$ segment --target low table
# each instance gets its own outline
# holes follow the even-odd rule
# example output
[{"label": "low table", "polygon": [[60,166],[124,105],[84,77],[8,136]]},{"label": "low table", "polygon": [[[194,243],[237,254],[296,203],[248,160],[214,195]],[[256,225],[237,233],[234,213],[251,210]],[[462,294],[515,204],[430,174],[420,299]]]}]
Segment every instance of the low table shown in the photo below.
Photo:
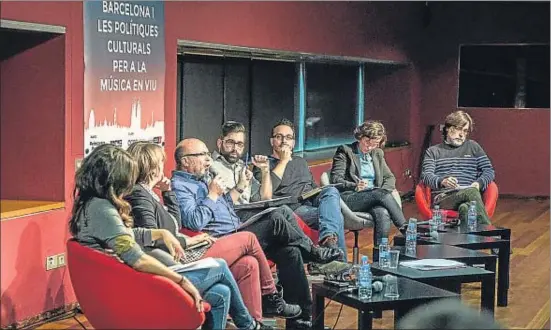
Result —
[{"label": "low table", "polygon": [[[500,239],[506,240],[510,240],[511,236],[511,231],[509,228],[499,227],[492,225],[485,225],[479,224],[476,229],[472,230],[468,228],[464,223],[459,226],[455,227],[446,227],[437,231],[442,232],[463,234],[472,234],[482,236],[490,236],[492,237],[499,236]],[[425,231],[429,231],[429,225],[419,225],[419,229],[420,228]]]},{"label": "low table", "polygon": [[[422,237],[417,240],[418,245],[437,244],[453,246],[476,250],[487,249],[498,249],[498,281],[497,285],[498,289],[497,305],[501,307],[508,305],[509,274],[510,256],[510,241],[508,240],[494,238],[471,234],[447,233],[438,233],[438,238],[434,238]],[[405,245],[405,238],[402,236],[394,236],[394,245],[401,246]]]},{"label": "low table", "polygon": [[341,288],[321,283],[312,283],[313,309],[313,328],[320,330],[324,328],[324,306],[325,298],[338,302],[358,310],[358,328],[363,330],[372,329],[372,311],[394,310],[394,317],[395,327],[398,320],[414,308],[420,305],[439,299],[461,299],[458,294],[441,289],[416,281],[398,276],[398,285],[400,297],[396,298],[385,298],[382,292],[373,293],[371,300],[360,300],[357,295],[357,291],[350,293],[346,292],[337,294]]},{"label": "low table", "polygon": [[371,268],[374,275],[392,274],[397,276],[404,277],[431,285],[439,288],[457,293],[461,293],[461,283],[481,282],[481,308],[485,309],[492,315],[494,315],[495,303],[495,273],[490,271],[474,267],[468,266],[460,268],[437,270],[423,271],[399,265],[397,269],[381,268],[377,262],[371,263]]}]

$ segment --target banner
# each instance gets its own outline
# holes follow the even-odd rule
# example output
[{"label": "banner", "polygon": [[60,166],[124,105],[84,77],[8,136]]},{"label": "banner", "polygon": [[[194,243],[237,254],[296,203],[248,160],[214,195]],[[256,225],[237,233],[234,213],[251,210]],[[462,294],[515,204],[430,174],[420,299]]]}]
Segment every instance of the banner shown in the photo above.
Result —
[{"label": "banner", "polygon": [[96,146],[107,143],[114,144],[126,149],[133,141],[146,140],[164,145],[164,90],[165,68],[164,9],[163,1],[84,1],[84,145],[84,156],[88,155]]}]

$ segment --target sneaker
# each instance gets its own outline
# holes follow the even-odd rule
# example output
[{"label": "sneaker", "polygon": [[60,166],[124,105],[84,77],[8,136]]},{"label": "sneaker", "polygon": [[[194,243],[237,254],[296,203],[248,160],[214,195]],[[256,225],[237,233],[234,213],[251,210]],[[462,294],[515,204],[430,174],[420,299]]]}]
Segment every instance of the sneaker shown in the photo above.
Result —
[{"label": "sneaker", "polygon": [[261,322],[262,321],[255,320],[254,326],[253,329],[256,330],[273,330],[276,328],[267,325]]},{"label": "sneaker", "polygon": [[283,297],[283,290],[281,286],[277,286],[275,293],[262,296],[263,317],[295,318],[298,317],[302,312],[301,306],[286,303]]},{"label": "sneaker", "polygon": [[316,246],[312,246],[311,251],[311,261],[323,264],[328,263],[335,260],[344,261],[344,253],[338,248],[332,248]]},{"label": "sneaker", "polygon": [[338,237],[335,235],[329,235],[322,240],[324,241],[320,241],[320,246],[334,249],[338,249],[339,248],[338,243]]}]

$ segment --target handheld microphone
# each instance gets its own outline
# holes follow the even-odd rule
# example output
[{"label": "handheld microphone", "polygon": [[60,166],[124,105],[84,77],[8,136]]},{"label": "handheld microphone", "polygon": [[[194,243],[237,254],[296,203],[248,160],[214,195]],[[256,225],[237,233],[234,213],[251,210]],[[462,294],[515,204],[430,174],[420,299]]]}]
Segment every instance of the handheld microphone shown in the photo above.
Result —
[{"label": "handheld microphone", "polygon": [[426,232],[418,233],[418,238],[427,238],[438,239],[438,232],[436,231],[429,231],[431,232]]}]

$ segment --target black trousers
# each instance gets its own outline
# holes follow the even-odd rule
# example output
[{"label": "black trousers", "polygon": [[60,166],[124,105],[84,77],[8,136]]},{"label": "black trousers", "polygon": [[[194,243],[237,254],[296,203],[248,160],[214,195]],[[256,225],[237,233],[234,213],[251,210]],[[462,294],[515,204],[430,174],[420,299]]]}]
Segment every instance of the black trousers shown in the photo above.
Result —
[{"label": "black trousers", "polygon": [[391,192],[384,189],[378,189],[366,190],[358,192],[352,191],[342,192],[341,197],[350,209],[355,212],[366,212],[371,214],[374,218],[377,241],[375,244],[377,246],[381,237],[388,237],[388,233],[390,229],[390,221],[398,228],[402,226],[406,221],[405,217],[399,205],[391,194]]},{"label": "black trousers", "polygon": [[[311,315],[312,300],[309,286],[304,268],[304,259],[308,260],[311,254],[313,245],[312,241],[306,236],[299,226],[295,218],[292,210],[286,206],[282,206],[264,216],[255,222],[245,227],[240,229],[240,231],[246,231],[254,233],[267,257],[277,265],[279,282],[283,288],[283,295],[286,302],[299,305],[302,309],[302,313],[301,318],[309,319]],[[250,211],[237,212],[240,218],[248,218],[244,212],[252,212]]]}]

